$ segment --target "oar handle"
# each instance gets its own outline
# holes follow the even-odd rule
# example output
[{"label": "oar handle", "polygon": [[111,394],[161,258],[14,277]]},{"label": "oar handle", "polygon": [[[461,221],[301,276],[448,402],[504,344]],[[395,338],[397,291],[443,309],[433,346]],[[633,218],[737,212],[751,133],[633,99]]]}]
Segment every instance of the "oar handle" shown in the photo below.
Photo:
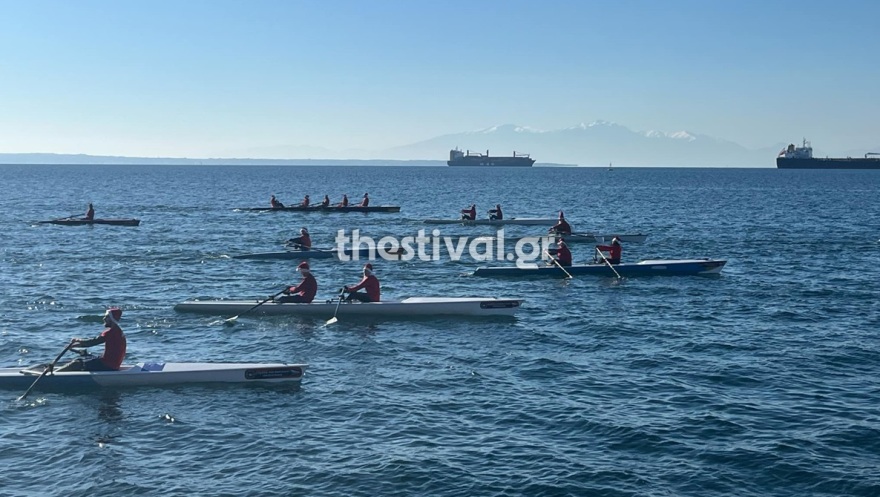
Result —
[{"label": "oar handle", "polygon": [[623,279],[620,275],[598,247],[596,247],[596,250],[603,260],[614,273],[618,279]]},{"label": "oar handle", "polygon": [[59,354],[44,370],[35,380],[31,385],[18,399],[20,401],[26,398],[28,394],[32,391],[39,381],[51,371],[53,370],[55,365],[68,350],[73,346],[74,342],[72,340]]},{"label": "oar handle", "polygon": [[282,294],[288,287],[284,287],[286,288],[282,290],[262,301],[245,311],[237,315],[232,317],[225,320],[227,322],[231,322],[237,320],[241,316],[250,312],[264,304],[269,301]]},{"label": "oar handle", "polygon": [[545,254],[553,261],[555,265],[561,269],[567,276],[569,279],[573,279],[573,276],[559,263],[558,259],[554,258],[549,252],[545,250]]}]

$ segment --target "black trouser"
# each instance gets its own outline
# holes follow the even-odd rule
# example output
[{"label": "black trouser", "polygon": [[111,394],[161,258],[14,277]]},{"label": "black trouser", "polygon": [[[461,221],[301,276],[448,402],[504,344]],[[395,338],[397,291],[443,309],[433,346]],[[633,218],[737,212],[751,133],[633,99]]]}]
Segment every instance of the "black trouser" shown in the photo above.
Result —
[{"label": "black trouser", "polygon": [[285,303],[310,303],[310,301],[306,299],[300,294],[295,294],[291,295],[287,295],[280,297],[275,300],[276,302]]},{"label": "black trouser", "polygon": [[115,369],[109,367],[99,358],[95,357],[90,359],[77,359],[55,370],[57,371],[114,371]]},{"label": "black trouser", "polygon": [[370,297],[366,293],[360,292],[352,292],[346,297],[346,301],[356,300],[367,303],[373,302]]}]

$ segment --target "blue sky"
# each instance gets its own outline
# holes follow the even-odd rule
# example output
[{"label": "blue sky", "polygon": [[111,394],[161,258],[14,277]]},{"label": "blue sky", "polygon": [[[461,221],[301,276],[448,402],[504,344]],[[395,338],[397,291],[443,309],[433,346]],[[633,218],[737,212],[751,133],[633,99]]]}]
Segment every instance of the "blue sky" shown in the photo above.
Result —
[{"label": "blue sky", "polygon": [[379,150],[447,134],[510,123],[541,129],[556,129],[599,120],[613,121],[635,130],[688,131],[728,139],[752,149],[807,138],[820,148],[842,150],[880,146],[880,29],[880,1],[751,0],[579,1],[253,0],[97,1],[0,0],[0,153],[42,152],[145,156],[232,157],[254,148],[292,145]]}]

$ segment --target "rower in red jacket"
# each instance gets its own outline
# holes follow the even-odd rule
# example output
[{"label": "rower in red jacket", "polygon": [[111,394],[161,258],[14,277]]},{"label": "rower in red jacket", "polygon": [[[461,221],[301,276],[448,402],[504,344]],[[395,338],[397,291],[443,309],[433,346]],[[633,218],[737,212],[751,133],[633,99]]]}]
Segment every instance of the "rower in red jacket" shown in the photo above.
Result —
[{"label": "rower in red jacket", "polygon": [[304,226],[300,231],[300,236],[298,237],[292,238],[287,241],[287,245],[291,246],[296,249],[301,250],[310,250],[312,245],[309,233]]},{"label": "rower in red jacket", "polygon": [[475,204],[471,204],[473,205],[468,209],[461,209],[462,216],[460,217],[464,220],[476,220],[477,210]]},{"label": "rower in red jacket", "polygon": [[298,265],[296,270],[301,273],[303,278],[298,285],[290,287],[283,292],[284,296],[280,298],[276,301],[284,303],[311,303],[316,295],[318,287],[315,277],[311,274],[308,262],[304,261]]},{"label": "rower in red jacket", "polygon": [[305,195],[303,202],[300,205],[300,207],[304,207],[306,208],[310,206],[310,199],[309,195]]},{"label": "rower in red jacket", "polygon": [[[371,264],[367,263],[364,267],[363,272],[363,279],[357,285],[344,287],[343,291],[349,293],[346,301],[357,300],[364,302],[380,302],[380,285],[379,281],[373,273]],[[359,292],[359,290],[364,289],[366,293]]]},{"label": "rower in red jacket", "polygon": [[557,223],[547,231],[550,233],[555,233],[561,235],[569,235],[572,233],[572,229],[568,222],[564,219],[564,215],[563,211],[560,211]]},{"label": "rower in red jacket", "polygon": [[104,344],[104,353],[99,357],[77,359],[61,367],[56,371],[112,371],[119,370],[124,359],[126,351],[126,338],[118,323],[122,315],[122,310],[118,308],[110,308],[105,313],[103,321],[106,327],[99,335],[93,338],[75,338],[71,340],[71,348],[84,348]]},{"label": "rower in red jacket", "polygon": [[86,221],[87,220],[94,220],[95,211],[94,210],[92,203],[89,203],[88,206],[87,212],[85,216]]},{"label": "rower in red jacket", "polygon": [[614,264],[619,264],[621,259],[622,252],[622,248],[620,244],[620,240],[615,236],[612,240],[611,245],[601,245],[597,246],[597,250],[609,252],[609,256],[606,257],[609,263]]},{"label": "rower in red jacket", "polygon": [[349,206],[349,200],[346,193],[345,195],[344,193],[342,201],[338,206],[344,208]]},{"label": "rower in red jacket", "polygon": [[368,207],[369,205],[369,200],[368,193],[365,193],[363,197],[362,201],[359,206],[362,207]]},{"label": "rower in red jacket", "polygon": [[283,203],[282,203],[276,199],[275,195],[272,195],[270,199],[270,204],[271,208],[276,209],[280,209],[284,208],[284,207]]},{"label": "rower in red jacket", "polygon": [[328,195],[325,195],[323,200],[321,204],[321,207],[329,207],[330,203],[330,200]]},{"label": "rower in red jacket", "polygon": [[572,255],[569,249],[561,237],[557,239],[557,246],[556,259],[558,263],[562,266],[572,266]]},{"label": "rower in red jacket", "polygon": [[496,204],[495,208],[488,211],[489,213],[489,219],[492,220],[503,220],[503,215],[502,210],[500,204]]}]

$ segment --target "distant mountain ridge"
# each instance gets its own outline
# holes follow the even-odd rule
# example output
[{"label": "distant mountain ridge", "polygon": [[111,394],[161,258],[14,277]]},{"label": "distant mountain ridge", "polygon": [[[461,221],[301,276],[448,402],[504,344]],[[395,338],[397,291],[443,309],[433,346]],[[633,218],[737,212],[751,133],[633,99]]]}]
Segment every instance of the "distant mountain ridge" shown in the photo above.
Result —
[{"label": "distant mountain ridge", "polygon": [[613,122],[598,121],[557,130],[545,131],[509,124],[468,132],[446,135],[384,151],[385,157],[396,158],[417,155],[448,155],[449,149],[454,147],[484,153],[488,150],[493,155],[512,155],[514,151],[518,153],[528,153],[539,162],[548,161],[593,166],[602,166],[611,163],[622,166],[632,166],[775,167],[775,156],[784,144],[780,143],[764,149],[750,150],[733,142],[684,131],[669,133],[658,131],[637,132]]},{"label": "distant mountain ridge", "polygon": [[[596,121],[555,130],[540,130],[524,126],[508,124],[472,131],[444,135],[413,143],[381,150],[332,150],[320,147],[282,145],[239,150],[231,153],[232,158],[156,158],[35,153],[23,154],[0,154],[0,164],[138,164],[267,165],[272,164],[301,165],[444,165],[452,148],[501,156],[527,152],[537,162],[536,166],[545,165],[619,166],[714,167],[775,167],[775,156],[788,143],[778,142],[768,147],[755,150],[746,148],[734,142],[688,131],[664,132],[655,130],[639,132],[609,121]],[[869,151],[880,151],[878,147],[874,150],[855,150],[835,154],[816,149],[814,156],[860,156]]]}]

